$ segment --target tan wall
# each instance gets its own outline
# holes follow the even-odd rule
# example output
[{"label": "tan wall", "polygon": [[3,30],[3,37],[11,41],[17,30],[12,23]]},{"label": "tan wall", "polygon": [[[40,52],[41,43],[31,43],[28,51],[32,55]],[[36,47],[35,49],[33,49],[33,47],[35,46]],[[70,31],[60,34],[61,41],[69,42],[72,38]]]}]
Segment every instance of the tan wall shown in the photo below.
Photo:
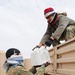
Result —
[{"label": "tan wall", "polygon": [[31,59],[29,58],[27,59],[25,59],[24,62],[24,66],[27,72],[28,70],[29,72],[29,68],[30,70],[32,66]]},{"label": "tan wall", "polygon": [[5,57],[5,52],[4,51],[0,51],[0,75],[6,75],[6,73],[4,69],[3,68],[3,64],[6,58]]}]

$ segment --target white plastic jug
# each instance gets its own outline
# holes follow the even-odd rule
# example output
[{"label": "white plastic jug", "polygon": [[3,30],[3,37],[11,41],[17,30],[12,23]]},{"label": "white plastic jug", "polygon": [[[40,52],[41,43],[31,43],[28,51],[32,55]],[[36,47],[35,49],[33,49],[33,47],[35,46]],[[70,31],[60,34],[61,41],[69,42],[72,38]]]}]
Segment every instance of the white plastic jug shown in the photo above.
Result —
[{"label": "white plastic jug", "polygon": [[37,48],[33,50],[35,51],[32,51],[31,56],[31,60],[32,64],[36,66],[37,65],[41,65],[46,62],[51,62],[50,57],[48,51],[45,47],[40,47],[42,48]]}]

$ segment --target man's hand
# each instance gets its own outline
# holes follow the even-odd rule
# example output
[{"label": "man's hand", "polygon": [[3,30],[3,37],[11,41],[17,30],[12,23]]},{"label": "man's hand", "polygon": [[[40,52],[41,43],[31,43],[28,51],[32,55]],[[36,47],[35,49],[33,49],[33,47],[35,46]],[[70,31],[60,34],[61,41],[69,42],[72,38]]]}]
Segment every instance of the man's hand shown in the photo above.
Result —
[{"label": "man's hand", "polygon": [[53,41],[50,37],[45,43],[46,46],[51,46],[51,45]]},{"label": "man's hand", "polygon": [[37,49],[35,48],[40,48],[40,46],[36,45],[38,46],[36,46],[31,50]]},{"label": "man's hand", "polygon": [[43,64],[46,68],[47,66],[51,64],[48,62],[47,62]]}]

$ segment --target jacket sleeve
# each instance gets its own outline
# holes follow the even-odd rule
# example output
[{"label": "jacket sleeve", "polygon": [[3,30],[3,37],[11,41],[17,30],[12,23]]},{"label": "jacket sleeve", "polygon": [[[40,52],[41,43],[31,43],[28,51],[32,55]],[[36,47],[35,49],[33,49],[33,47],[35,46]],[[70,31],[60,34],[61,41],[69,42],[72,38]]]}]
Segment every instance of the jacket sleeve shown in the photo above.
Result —
[{"label": "jacket sleeve", "polygon": [[69,18],[64,16],[61,16],[59,20],[59,24],[58,27],[54,33],[52,33],[52,37],[53,37],[57,40],[58,40],[64,31],[67,26],[68,26],[69,22]]},{"label": "jacket sleeve", "polygon": [[26,75],[27,72],[24,67],[20,66],[16,66],[18,67],[11,67],[8,71],[7,75]]},{"label": "jacket sleeve", "polygon": [[40,42],[41,44],[45,44],[45,41],[51,36],[50,27],[48,25],[47,29]]},{"label": "jacket sleeve", "polygon": [[45,71],[45,66],[43,66],[45,65],[41,66],[35,74],[36,75],[44,75]]}]

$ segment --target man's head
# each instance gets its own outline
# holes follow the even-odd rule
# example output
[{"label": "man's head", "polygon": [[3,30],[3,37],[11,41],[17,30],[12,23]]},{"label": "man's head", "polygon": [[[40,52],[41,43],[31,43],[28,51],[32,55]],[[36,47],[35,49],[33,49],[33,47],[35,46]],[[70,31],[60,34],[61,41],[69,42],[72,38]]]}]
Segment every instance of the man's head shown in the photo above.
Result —
[{"label": "man's head", "polygon": [[11,57],[11,56],[15,54],[15,55],[19,55],[20,53],[21,52],[17,49],[15,48],[11,48],[7,50],[6,53],[6,57],[7,59]]},{"label": "man's head", "polygon": [[52,14],[54,13],[54,9],[50,7],[51,8],[47,8],[44,10],[44,14],[45,18],[46,18]]},{"label": "man's head", "polygon": [[50,23],[54,20],[56,12],[54,12],[54,9],[50,7],[48,9],[47,7],[44,11],[44,15],[47,20],[51,22]]}]

